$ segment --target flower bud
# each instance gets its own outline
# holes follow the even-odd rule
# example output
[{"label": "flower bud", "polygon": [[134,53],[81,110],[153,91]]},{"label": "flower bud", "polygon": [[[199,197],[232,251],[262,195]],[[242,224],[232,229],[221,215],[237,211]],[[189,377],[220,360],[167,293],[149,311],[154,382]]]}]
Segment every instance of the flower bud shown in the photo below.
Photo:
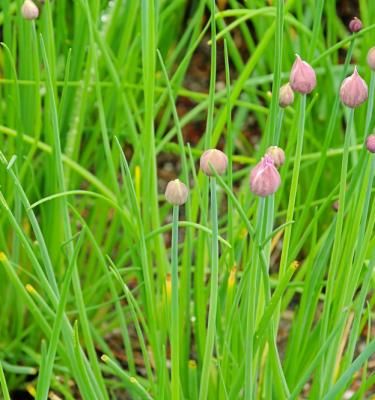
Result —
[{"label": "flower bud", "polygon": [[368,51],[367,58],[367,62],[370,68],[375,71],[375,47],[373,47]]},{"label": "flower bud", "polygon": [[271,157],[273,161],[276,168],[278,168],[284,164],[285,160],[285,155],[284,150],[277,146],[272,146],[267,149],[266,154]]},{"label": "flower bud", "polygon": [[294,102],[294,93],[289,83],[287,83],[280,87],[279,98],[279,106],[283,108],[284,108],[290,105]]},{"label": "flower bud", "polygon": [[38,18],[39,14],[39,10],[35,3],[31,0],[25,0],[21,8],[21,13],[24,19],[29,20],[34,20]]},{"label": "flower bud", "polygon": [[375,153],[375,134],[372,134],[368,136],[366,140],[366,147],[369,152],[374,153]]},{"label": "flower bud", "polygon": [[338,212],[339,208],[339,201],[337,200],[332,203],[332,207],[333,211]]},{"label": "flower bud", "polygon": [[351,108],[355,108],[359,106],[367,100],[368,96],[368,88],[366,82],[359,76],[356,66],[354,72],[355,73],[343,80],[340,90],[340,97],[342,102],[347,106]]},{"label": "flower bud", "polygon": [[279,173],[275,167],[273,159],[269,155],[265,155],[262,159],[252,170],[250,176],[250,188],[252,192],[256,195],[261,197],[265,197],[270,195],[276,192],[280,185],[281,179]]},{"label": "flower bud", "polygon": [[306,62],[301,59],[299,55],[296,55],[296,59],[292,67],[290,75],[290,84],[292,89],[296,92],[303,94],[307,94],[311,92],[315,88],[316,84],[316,75],[314,69]]},{"label": "flower bud", "polygon": [[165,197],[168,202],[173,205],[179,206],[184,204],[187,200],[188,194],[188,189],[184,183],[182,183],[179,179],[175,179],[177,180],[170,181],[167,185],[165,193]]},{"label": "flower bud", "polygon": [[361,20],[356,17],[354,17],[349,23],[349,30],[353,33],[359,32],[362,29],[363,25]]},{"label": "flower bud", "polygon": [[202,155],[200,159],[200,168],[206,176],[210,176],[214,175],[212,168],[215,170],[218,175],[223,175],[225,172],[228,164],[228,160],[226,155],[222,151],[215,149],[210,149],[205,151]]}]

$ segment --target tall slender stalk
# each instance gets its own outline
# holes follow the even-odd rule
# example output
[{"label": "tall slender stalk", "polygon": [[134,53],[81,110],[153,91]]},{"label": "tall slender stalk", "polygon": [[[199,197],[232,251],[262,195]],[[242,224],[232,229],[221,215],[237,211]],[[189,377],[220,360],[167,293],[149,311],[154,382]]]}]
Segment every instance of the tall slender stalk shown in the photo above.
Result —
[{"label": "tall slender stalk", "polygon": [[[345,209],[346,191],[346,185],[348,170],[349,151],[351,130],[352,130],[354,117],[354,108],[349,110],[345,135],[344,147],[344,151],[342,160],[340,181],[339,202],[339,207],[335,227],[335,237],[328,273],[326,293],[326,297],[324,303],[323,319],[321,333],[321,340],[325,342],[329,328],[331,302],[333,301],[335,281],[337,275],[342,246],[342,238]],[[323,383],[328,384],[326,375],[328,371],[323,367],[325,358],[324,357],[320,365],[320,373],[319,377],[320,381],[320,394],[323,394],[326,387]],[[332,375],[330,371],[327,376],[332,377]]]},{"label": "tall slender stalk", "polygon": [[[293,219],[298,185],[303,145],[304,131],[305,120],[306,102],[306,95],[300,95],[300,103],[297,132],[297,140],[294,163],[294,169],[293,167],[291,186],[287,212],[286,223],[290,223]],[[292,230],[292,225],[288,225],[285,230],[282,252],[280,266],[280,275],[283,276],[288,265],[288,260]]]},{"label": "tall slender stalk", "polygon": [[172,233],[172,256],[171,254],[172,281],[171,316],[171,355],[172,361],[172,399],[177,400],[180,398],[180,370],[179,355],[180,351],[179,346],[179,295],[178,264],[178,231],[179,209],[179,205],[174,205],[173,208]]},{"label": "tall slender stalk", "polygon": [[209,380],[209,375],[212,359],[216,329],[216,319],[218,295],[218,249],[218,221],[217,208],[216,185],[216,178],[211,176],[210,181],[211,203],[212,244],[211,245],[211,284],[209,304],[210,305],[208,319],[208,325],[204,356],[201,377],[200,385],[199,400],[203,400],[207,399]]}]

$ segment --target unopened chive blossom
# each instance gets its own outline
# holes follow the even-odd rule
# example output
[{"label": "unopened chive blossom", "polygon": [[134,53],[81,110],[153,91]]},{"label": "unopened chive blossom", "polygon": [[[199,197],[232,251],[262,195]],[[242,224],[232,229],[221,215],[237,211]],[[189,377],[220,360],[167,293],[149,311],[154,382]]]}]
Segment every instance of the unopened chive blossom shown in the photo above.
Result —
[{"label": "unopened chive blossom", "polygon": [[280,168],[285,162],[285,155],[284,150],[277,146],[271,146],[266,150],[266,154],[272,158],[276,167],[276,168]]},{"label": "unopened chive blossom", "polygon": [[170,181],[167,185],[165,193],[165,197],[168,202],[173,205],[178,205],[178,206],[182,205],[187,201],[188,193],[188,189],[184,183],[182,183],[179,179],[175,179],[177,180]]},{"label": "unopened chive blossom", "polygon": [[200,159],[200,168],[205,175],[210,176],[214,175],[212,168],[215,170],[218,175],[223,175],[227,168],[228,163],[228,159],[226,155],[222,151],[215,149],[209,149],[203,153]]},{"label": "unopened chive blossom", "polygon": [[363,25],[361,20],[356,17],[354,17],[349,23],[349,30],[353,33],[359,32],[362,29]]},{"label": "unopened chive blossom", "polygon": [[316,74],[313,68],[306,62],[302,60],[297,53],[296,59],[292,67],[290,75],[290,85],[294,92],[298,92],[302,94],[307,94],[311,93],[316,86]]},{"label": "unopened chive blossom", "polygon": [[279,98],[279,106],[283,108],[284,108],[294,103],[294,92],[292,88],[291,87],[290,83],[286,83],[280,87]]},{"label": "unopened chive blossom", "polygon": [[371,153],[375,153],[375,134],[372,134],[368,136],[366,140],[366,146],[367,150]]},{"label": "unopened chive blossom", "polygon": [[34,20],[38,18],[39,14],[39,10],[36,4],[31,0],[25,0],[21,8],[21,13],[24,19],[29,20]]},{"label": "unopened chive blossom", "polygon": [[359,106],[367,100],[368,96],[368,88],[366,82],[362,79],[358,73],[356,66],[354,72],[355,73],[343,80],[340,90],[340,97],[342,102],[347,106],[351,108],[355,108]]},{"label": "unopened chive blossom", "polygon": [[254,194],[261,197],[266,197],[276,192],[281,184],[281,180],[280,175],[275,166],[272,157],[266,154],[256,166],[252,170],[250,176],[250,188],[253,193]]},{"label": "unopened chive blossom", "polygon": [[375,47],[373,47],[368,51],[367,58],[367,63],[371,69],[375,71]]}]

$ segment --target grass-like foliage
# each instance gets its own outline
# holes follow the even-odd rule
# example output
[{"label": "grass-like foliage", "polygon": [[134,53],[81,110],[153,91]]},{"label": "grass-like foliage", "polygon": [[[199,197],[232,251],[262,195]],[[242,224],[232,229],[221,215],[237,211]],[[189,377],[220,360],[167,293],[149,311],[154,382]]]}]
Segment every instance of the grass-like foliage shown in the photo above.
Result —
[{"label": "grass-like foliage", "polygon": [[[374,393],[375,215],[374,178],[375,171],[374,138],[366,140],[374,131],[375,61],[375,39],[375,0],[346,1],[258,0],[45,0],[1,0],[0,7],[0,399],[174,399],[255,399],[367,399]],[[348,2],[354,9],[344,15]]]}]

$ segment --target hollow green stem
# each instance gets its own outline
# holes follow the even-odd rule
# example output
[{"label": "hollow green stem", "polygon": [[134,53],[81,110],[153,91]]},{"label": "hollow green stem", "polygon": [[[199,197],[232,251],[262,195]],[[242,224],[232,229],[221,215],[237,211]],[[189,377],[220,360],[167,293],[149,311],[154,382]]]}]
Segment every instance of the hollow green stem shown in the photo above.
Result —
[{"label": "hollow green stem", "polygon": [[217,209],[216,186],[216,178],[212,177],[210,180],[211,202],[211,214],[212,234],[211,257],[212,268],[211,273],[211,285],[209,305],[210,305],[208,319],[207,339],[206,340],[204,356],[201,377],[199,397],[199,400],[203,400],[207,399],[209,379],[209,372],[210,370],[216,330],[216,317],[217,311],[218,289],[218,224]]},{"label": "hollow green stem", "polygon": [[[348,117],[345,135],[344,148],[341,170],[339,200],[339,206],[335,228],[335,241],[334,239],[332,254],[328,272],[327,286],[326,293],[326,298],[324,303],[323,320],[321,335],[322,340],[326,339],[330,317],[330,306],[333,299],[333,293],[335,284],[335,280],[337,275],[342,246],[342,235],[345,209],[346,193],[346,185],[348,170],[350,135],[353,124],[354,114],[354,109],[350,109]],[[327,384],[331,378],[332,373],[327,371],[325,368],[321,368],[320,373],[320,377],[321,381],[320,388],[322,395]],[[321,365],[324,365],[324,358]]]},{"label": "hollow green stem", "polygon": [[[300,100],[300,106],[298,124],[296,151],[292,176],[291,186],[288,207],[287,213],[286,222],[287,223],[293,220],[298,184],[302,153],[303,146],[304,130],[305,119],[306,101],[306,95],[301,95]],[[288,263],[288,259],[292,229],[292,225],[288,225],[285,230],[281,260],[280,265],[280,275],[283,276],[286,270]]]},{"label": "hollow green stem", "polygon": [[0,362],[0,382],[3,395],[4,399],[5,400],[10,400],[10,397],[6,381],[2,365]]},{"label": "hollow green stem", "polygon": [[179,205],[173,207],[172,234],[172,252],[171,256],[172,272],[172,287],[171,310],[171,330],[170,334],[172,366],[172,399],[177,400],[180,398],[180,391],[179,350],[179,309],[178,276],[178,231]]}]

